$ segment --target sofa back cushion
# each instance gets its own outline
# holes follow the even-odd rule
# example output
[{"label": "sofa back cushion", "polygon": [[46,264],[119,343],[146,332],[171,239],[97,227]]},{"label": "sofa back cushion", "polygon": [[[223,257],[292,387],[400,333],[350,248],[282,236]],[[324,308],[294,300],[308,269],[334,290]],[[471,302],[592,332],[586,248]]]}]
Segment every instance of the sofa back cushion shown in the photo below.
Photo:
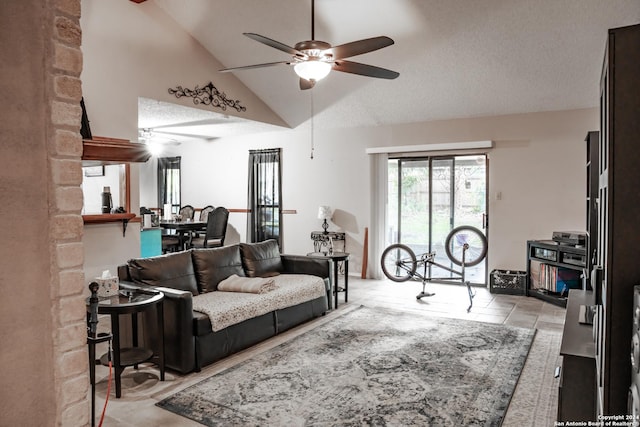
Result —
[{"label": "sofa back cushion", "polygon": [[283,271],[283,267],[278,244],[276,240],[271,239],[257,243],[240,243],[240,249],[245,272],[248,277],[264,277],[277,274]]},{"label": "sofa back cushion", "polygon": [[190,291],[194,296],[199,294],[190,252],[185,251],[170,254],[147,258],[132,259],[128,261],[130,275],[134,281],[152,286],[165,287],[186,291]]},{"label": "sofa back cushion", "polygon": [[240,249],[238,245],[232,245],[218,248],[196,249],[192,249],[192,257],[196,275],[198,289],[201,293],[205,293],[217,290],[217,287],[220,282],[234,274],[241,276],[245,276],[240,255]]}]

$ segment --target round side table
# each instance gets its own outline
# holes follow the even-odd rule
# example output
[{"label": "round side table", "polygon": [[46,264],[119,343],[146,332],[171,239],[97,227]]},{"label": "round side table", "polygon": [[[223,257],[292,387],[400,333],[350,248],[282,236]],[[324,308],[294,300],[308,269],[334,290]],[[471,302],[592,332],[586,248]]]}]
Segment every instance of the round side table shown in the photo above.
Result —
[{"label": "round side table", "polygon": [[[98,314],[109,314],[111,318],[113,357],[113,365],[115,372],[116,398],[121,398],[121,375],[124,369],[129,366],[134,366],[152,359],[156,362],[160,371],[160,380],[164,381],[165,377],[164,354],[164,329],[163,306],[162,301],[165,295],[161,292],[134,288],[130,289],[121,288],[119,293],[113,296],[100,298],[98,305]],[[152,350],[138,346],[138,313],[148,310],[155,307],[157,313],[159,350],[156,356]],[[132,327],[132,347],[120,348],[120,318],[121,314],[130,314]],[[100,357],[100,362],[104,365],[108,365],[108,353]],[[87,299],[87,309],[89,309],[89,304]]]}]

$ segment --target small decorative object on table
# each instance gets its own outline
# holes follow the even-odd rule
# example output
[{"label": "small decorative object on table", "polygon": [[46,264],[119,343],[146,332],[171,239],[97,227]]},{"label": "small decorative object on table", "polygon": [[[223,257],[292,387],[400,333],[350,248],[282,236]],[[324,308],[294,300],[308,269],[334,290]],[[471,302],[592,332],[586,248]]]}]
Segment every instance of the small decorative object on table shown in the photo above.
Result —
[{"label": "small decorative object on table", "polygon": [[111,192],[110,193],[110,188],[109,186],[105,186],[104,188],[103,186],[103,192],[101,193],[102,203],[102,213],[104,214],[108,214],[110,213],[113,206]]},{"label": "small decorative object on table", "polygon": [[104,270],[101,277],[97,277],[94,279],[98,286],[97,295],[100,297],[110,297],[118,294],[119,288],[119,280],[117,276],[112,276],[108,270]]},{"label": "small decorative object on table", "polygon": [[332,218],[332,211],[330,206],[320,206],[318,212],[318,219],[319,219],[323,220],[322,227],[324,231],[325,234],[327,234],[328,225],[327,220]]}]

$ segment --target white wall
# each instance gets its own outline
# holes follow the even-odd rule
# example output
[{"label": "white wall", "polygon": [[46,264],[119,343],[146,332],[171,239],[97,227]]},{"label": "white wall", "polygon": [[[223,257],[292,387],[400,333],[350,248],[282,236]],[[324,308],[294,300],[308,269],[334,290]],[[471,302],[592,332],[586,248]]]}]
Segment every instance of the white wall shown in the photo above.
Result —
[{"label": "white wall", "polygon": [[[330,228],[347,232],[347,250],[352,253],[351,271],[360,273],[364,227],[370,227],[369,164],[366,148],[383,146],[485,140],[493,140],[496,146],[489,151],[489,268],[525,269],[526,240],[550,238],[553,230],[585,230],[585,137],[587,132],[597,128],[597,109],[579,110],[443,121],[383,127],[323,131],[316,128],[314,160],[310,159],[310,135],[306,129],[252,135],[181,145],[178,152],[182,157],[182,203],[200,207],[209,204],[231,208],[246,208],[248,150],[253,149],[282,147],[283,151],[283,208],[296,210],[297,214],[284,216],[284,248],[287,253],[305,253],[313,250],[309,235],[311,231],[320,229],[320,221],[316,219],[318,205],[329,205],[337,211]],[[246,214],[231,214],[230,221],[236,241],[245,241]],[[502,200],[496,200],[496,192],[502,192]]]}]

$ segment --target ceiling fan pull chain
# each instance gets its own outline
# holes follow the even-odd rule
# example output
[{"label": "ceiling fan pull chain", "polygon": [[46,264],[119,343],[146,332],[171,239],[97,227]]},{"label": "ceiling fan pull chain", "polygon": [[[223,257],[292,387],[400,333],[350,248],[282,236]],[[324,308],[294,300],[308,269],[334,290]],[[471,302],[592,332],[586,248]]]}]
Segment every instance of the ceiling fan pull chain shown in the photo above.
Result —
[{"label": "ceiling fan pull chain", "polygon": [[310,91],[311,99],[311,148],[310,159],[313,160],[314,156],[314,106],[313,95],[313,91]]}]

